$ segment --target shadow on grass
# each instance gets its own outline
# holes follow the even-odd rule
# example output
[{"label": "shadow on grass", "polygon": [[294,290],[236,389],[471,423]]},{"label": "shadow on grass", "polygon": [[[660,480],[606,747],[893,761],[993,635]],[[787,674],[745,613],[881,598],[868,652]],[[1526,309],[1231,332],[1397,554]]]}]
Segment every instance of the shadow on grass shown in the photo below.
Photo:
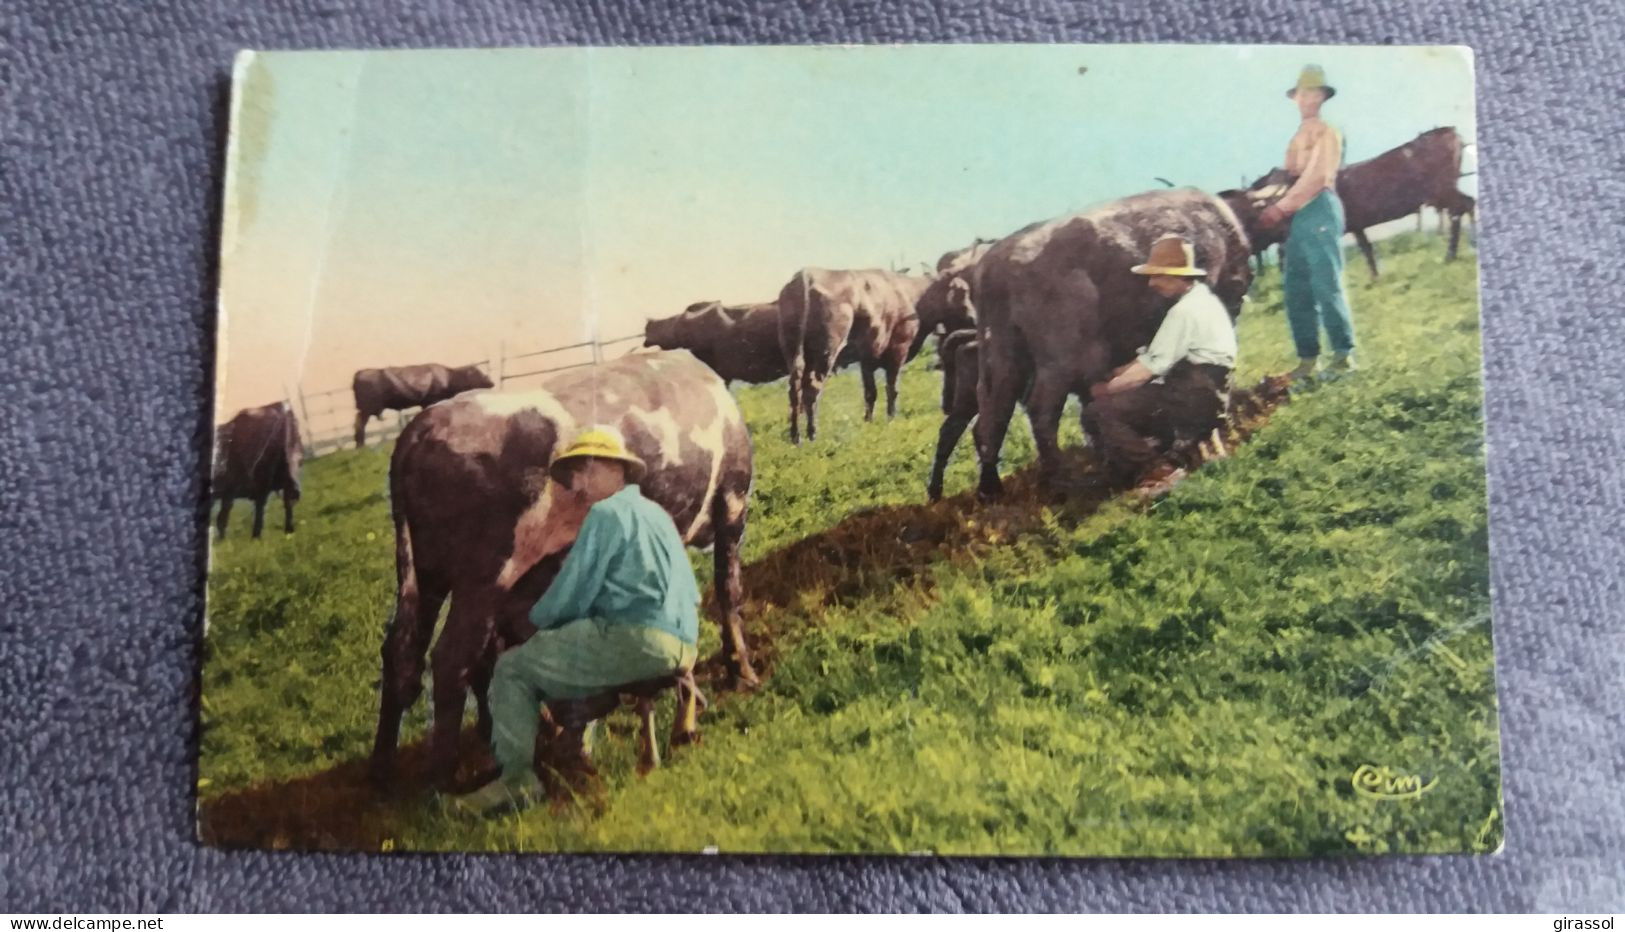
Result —
[{"label": "shadow on grass", "polygon": [[[1006,478],[1004,498],[994,503],[978,503],[972,490],[937,502],[885,506],[849,513],[835,525],[756,560],[743,568],[745,628],[761,675],[768,676],[781,653],[796,641],[798,608],[852,603],[905,590],[924,591],[931,587],[930,566],[946,561],[972,559],[1041,529],[1046,506],[1058,521],[1073,525],[1086,519],[1117,494],[1103,479],[1088,450],[1063,449],[1061,474],[1072,477],[1068,486],[1048,495],[1039,490],[1034,463]],[[369,784],[365,757],[308,776],[263,784],[199,802],[198,815],[200,841],[228,847],[377,850],[395,833],[394,825],[420,809],[433,795],[426,776],[427,744],[422,739],[399,749],[396,782],[386,793]],[[1260,429],[1286,395],[1284,381],[1268,377],[1252,389],[1233,393],[1232,425],[1225,442],[1234,448]],[[459,776],[463,785],[489,761],[471,727],[462,734]],[[697,677],[713,694],[725,675],[719,658],[710,658],[696,668]],[[749,702],[749,693],[718,697],[722,703]]]}]

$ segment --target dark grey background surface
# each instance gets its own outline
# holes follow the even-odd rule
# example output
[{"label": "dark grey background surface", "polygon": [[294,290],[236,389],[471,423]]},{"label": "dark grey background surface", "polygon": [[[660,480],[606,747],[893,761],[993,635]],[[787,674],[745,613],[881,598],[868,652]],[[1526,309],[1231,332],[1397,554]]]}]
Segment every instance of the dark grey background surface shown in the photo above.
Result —
[{"label": "dark grey background surface", "polygon": [[[3,156],[0,225],[0,747],[0,909],[149,911],[603,909],[1556,910],[1625,908],[1625,666],[1625,469],[1625,345],[1621,51],[1625,28],[1618,5],[1492,2],[1343,3],[1000,0],[925,3],[569,2],[322,0],[201,4],[24,0],[0,8]],[[1462,43],[1479,52],[1481,237],[1491,457],[1493,579],[1504,737],[1507,847],[1500,857],[1276,862],[1099,862],[914,859],[338,856],[214,851],[192,842],[193,700],[204,538],[200,500],[208,434],[213,327],[210,297],[224,80],[238,48],[861,42],[1064,41]]]}]

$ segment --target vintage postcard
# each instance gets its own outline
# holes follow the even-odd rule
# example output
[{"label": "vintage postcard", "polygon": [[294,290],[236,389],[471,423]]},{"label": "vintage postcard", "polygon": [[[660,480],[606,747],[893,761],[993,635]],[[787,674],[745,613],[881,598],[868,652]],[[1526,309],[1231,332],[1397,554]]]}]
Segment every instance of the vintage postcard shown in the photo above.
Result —
[{"label": "vintage postcard", "polygon": [[1477,155],[1472,52],[1452,47],[958,46],[241,53],[235,62],[222,236],[215,452],[197,792],[199,838],[212,845],[307,849],[1234,857],[1499,851],[1503,829],[1490,601],[1475,209]]}]

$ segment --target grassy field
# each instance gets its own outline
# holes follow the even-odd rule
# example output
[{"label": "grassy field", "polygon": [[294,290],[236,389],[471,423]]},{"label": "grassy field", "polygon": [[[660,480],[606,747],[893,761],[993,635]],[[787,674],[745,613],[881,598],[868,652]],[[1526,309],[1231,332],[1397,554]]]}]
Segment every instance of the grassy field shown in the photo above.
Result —
[{"label": "grassy field", "polygon": [[[1045,507],[1019,475],[1005,504],[976,507],[968,437],[948,474],[949,501],[926,507],[922,491],[936,431],[939,376],[920,359],[905,374],[899,418],[863,424],[856,374],[838,376],[825,400],[819,441],[793,449],[784,439],[785,395],[778,384],[737,391],[756,440],[758,472],[745,551],[748,628],[771,673],[759,694],[715,697],[703,740],[645,779],[635,776],[630,718],[618,714],[600,734],[598,753],[609,795],[603,808],[545,808],[484,822],[462,819],[425,791],[376,800],[358,779],[376,715],[378,651],[394,593],[386,450],[336,453],[308,464],[298,534],[248,541],[244,520],[213,553],[203,683],[199,792],[204,837],[225,843],[389,849],[840,851],[1103,855],[1259,855],[1496,850],[1502,833],[1488,574],[1475,256],[1446,265],[1439,240],[1411,235],[1383,243],[1385,277],[1376,283],[1352,264],[1348,276],[1366,368],[1356,377],[1299,394],[1230,459],[1206,467],[1153,507],[1083,498]],[[1242,316],[1239,385],[1292,364],[1273,270]],[[1006,471],[1021,471],[1033,454],[1024,422],[1006,445]],[[422,733],[423,704],[411,711],[410,732]],[[1062,445],[1082,442],[1069,415]]]}]

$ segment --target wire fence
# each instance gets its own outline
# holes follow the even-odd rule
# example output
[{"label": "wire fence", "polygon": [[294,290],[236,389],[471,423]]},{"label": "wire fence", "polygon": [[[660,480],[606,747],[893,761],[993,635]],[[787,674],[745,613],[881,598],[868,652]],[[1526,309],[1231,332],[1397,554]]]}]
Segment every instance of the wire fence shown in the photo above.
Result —
[{"label": "wire fence", "polygon": [[[467,364],[476,366],[490,378],[497,390],[520,389],[538,386],[550,374],[596,364],[638,351],[641,347],[642,332],[604,341],[590,341],[511,353],[504,342],[495,357]],[[299,417],[305,456],[310,459],[354,444],[356,411],[352,386],[307,392],[302,384],[295,384],[286,393],[286,400]],[[367,422],[362,436],[366,446],[389,443],[403,430],[417,409],[387,411]]]}]

